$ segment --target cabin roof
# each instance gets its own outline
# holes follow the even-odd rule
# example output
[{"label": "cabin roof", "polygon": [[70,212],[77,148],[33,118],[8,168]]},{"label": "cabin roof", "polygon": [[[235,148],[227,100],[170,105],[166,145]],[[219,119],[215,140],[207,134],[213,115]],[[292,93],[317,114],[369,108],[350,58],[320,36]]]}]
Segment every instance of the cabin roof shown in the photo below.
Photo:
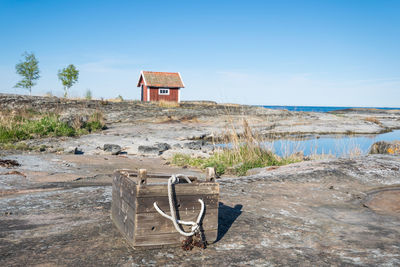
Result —
[{"label": "cabin roof", "polygon": [[143,77],[144,83],[144,85],[152,87],[178,88],[184,88],[184,85],[181,77],[179,72],[174,73],[172,72],[159,72],[145,71],[141,71],[141,74],[139,78],[138,85],[136,86],[140,87],[140,83]]}]

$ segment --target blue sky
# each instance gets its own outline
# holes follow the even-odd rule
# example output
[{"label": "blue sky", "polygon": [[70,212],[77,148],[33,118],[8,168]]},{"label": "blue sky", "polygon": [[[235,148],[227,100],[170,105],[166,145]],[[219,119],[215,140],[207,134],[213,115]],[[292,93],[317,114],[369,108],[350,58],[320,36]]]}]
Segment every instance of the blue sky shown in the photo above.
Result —
[{"label": "blue sky", "polygon": [[19,62],[24,51],[33,51],[40,62],[41,78],[33,89],[33,94],[42,95],[49,91],[57,95],[62,95],[62,85],[57,79],[57,71],[69,64],[75,64],[80,71],[79,82],[71,88],[71,96],[83,96],[89,88],[95,97],[111,98],[120,95],[127,99],[139,99],[140,95],[136,83],[141,70],[180,71],[187,88],[182,90],[182,100],[210,100],[248,104],[285,105],[374,106],[385,106],[400,107],[400,1],[338,0],[298,1],[189,1],[80,1],[0,0],[0,93],[28,93],[22,89],[13,88],[19,78],[15,73],[15,64]]}]

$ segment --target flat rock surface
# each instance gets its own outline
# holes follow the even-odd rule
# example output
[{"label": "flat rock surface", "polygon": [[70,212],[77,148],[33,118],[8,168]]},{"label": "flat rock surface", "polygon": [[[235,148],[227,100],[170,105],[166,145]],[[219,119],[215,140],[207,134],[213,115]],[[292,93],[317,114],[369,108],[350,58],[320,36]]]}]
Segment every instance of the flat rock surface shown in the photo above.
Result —
[{"label": "flat rock surface", "polygon": [[[374,155],[355,158],[304,162],[273,169],[263,169],[259,174],[240,178],[226,177],[219,180],[221,186],[218,239],[205,250],[195,249],[187,253],[178,248],[169,248],[149,250],[133,250],[113,225],[110,218],[111,192],[110,177],[91,177],[90,173],[106,173],[107,169],[133,166],[138,159],[126,158],[121,162],[119,156],[109,156],[110,165],[101,168],[101,157],[91,156],[92,167],[86,167],[82,155],[58,155],[54,164],[44,155],[15,155],[9,158],[19,160],[22,165],[13,169],[22,172],[41,170],[44,174],[57,172],[80,176],[83,172],[88,177],[85,182],[67,178],[63,181],[61,174],[52,182],[46,183],[37,178],[15,176],[22,182],[12,185],[7,175],[0,175],[3,191],[23,188],[32,191],[10,192],[0,197],[0,266],[40,265],[45,266],[177,266],[197,266],[201,265],[222,266],[254,265],[329,266],[334,265],[391,266],[400,265],[400,216],[397,205],[390,209],[382,208],[382,192],[391,192],[389,198],[391,202],[399,203],[400,177],[400,156]],[[74,165],[61,170],[53,165],[64,161]],[[157,165],[173,173],[176,169],[163,165],[161,160]],[[29,161],[37,162],[35,168]],[[1,168],[2,172],[10,169]]]},{"label": "flat rock surface", "polygon": [[[114,102],[95,100],[90,101],[0,94],[0,109],[5,110],[28,108],[43,112],[61,111],[66,118],[101,111],[106,116],[107,130],[77,138],[64,137],[27,140],[27,144],[33,146],[47,146],[42,153],[1,152],[3,160],[16,160],[20,165],[2,163],[0,167],[0,266],[197,266],[201,265],[222,266],[400,266],[400,155],[370,155],[358,157],[307,161],[280,167],[259,168],[246,177],[224,177],[218,180],[221,186],[218,225],[218,240],[205,250],[195,249],[187,253],[178,247],[148,250],[133,250],[114,226],[110,218],[111,197],[111,183],[114,170],[144,168],[153,173],[184,174],[205,178],[199,170],[171,166],[168,160],[176,152],[208,157],[214,147],[206,141],[233,131],[240,133],[244,119],[254,129],[267,136],[299,136],[331,134],[373,134],[400,128],[400,112],[362,109],[322,113],[293,112],[238,105],[220,105],[213,103],[183,103],[177,108],[167,108],[154,103],[144,103],[137,101]],[[155,147],[160,155],[140,155],[139,146]],[[114,144],[122,147],[119,156],[103,150],[105,144]],[[64,153],[70,148],[80,153]],[[166,181],[152,179],[148,181],[158,183]]]}]

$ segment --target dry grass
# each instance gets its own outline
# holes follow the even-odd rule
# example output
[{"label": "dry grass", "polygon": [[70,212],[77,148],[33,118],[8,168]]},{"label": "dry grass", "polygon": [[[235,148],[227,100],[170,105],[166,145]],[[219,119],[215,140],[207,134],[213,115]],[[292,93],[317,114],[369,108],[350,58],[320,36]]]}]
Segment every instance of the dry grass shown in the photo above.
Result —
[{"label": "dry grass", "polygon": [[365,120],[363,121],[371,122],[376,124],[380,126],[382,126],[382,123],[375,117],[367,117],[363,119]]},{"label": "dry grass", "polygon": [[115,98],[107,99],[107,101],[112,102],[118,102],[116,103],[120,102],[123,102],[124,100],[122,96],[120,95],[119,95]]},{"label": "dry grass", "polygon": [[20,122],[23,120],[33,120],[43,116],[43,115],[36,111],[32,109],[19,109],[17,110],[11,110],[13,111],[7,110],[1,110],[0,113],[0,125],[4,127],[12,127],[15,122]]},{"label": "dry grass", "polygon": [[161,100],[157,102],[159,107],[168,108],[175,108],[180,106],[181,105],[177,102],[171,101]]}]

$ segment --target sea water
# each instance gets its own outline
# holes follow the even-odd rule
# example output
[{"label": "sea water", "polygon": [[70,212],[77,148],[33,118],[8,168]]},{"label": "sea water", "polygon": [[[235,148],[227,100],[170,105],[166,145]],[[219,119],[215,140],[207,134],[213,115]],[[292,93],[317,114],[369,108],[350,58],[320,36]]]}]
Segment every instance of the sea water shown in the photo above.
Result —
[{"label": "sea water", "polygon": [[265,147],[274,151],[278,156],[287,156],[297,152],[303,152],[305,156],[316,154],[329,154],[338,157],[342,157],[367,154],[372,144],[378,141],[389,141],[400,140],[400,130],[396,130],[387,133],[365,136],[355,135],[351,136],[347,135],[314,137],[309,139],[301,139],[297,140],[289,139],[283,139],[267,142],[264,143]]},{"label": "sea water", "polygon": [[292,111],[313,112],[327,112],[341,110],[347,109],[360,108],[388,110],[400,110],[400,108],[386,107],[348,107],[328,106],[281,106],[275,105],[269,106],[263,105],[262,107],[271,109],[275,109]]},{"label": "sea water", "polygon": [[[287,156],[297,152],[303,152],[305,156],[316,154],[329,154],[338,157],[367,154],[372,144],[378,141],[389,141],[400,140],[400,130],[394,130],[394,131],[386,133],[374,135],[367,135],[363,136],[357,135],[317,136],[305,139],[298,138],[298,140],[288,139],[281,139],[264,143],[265,147],[273,151],[280,156]],[[315,112],[326,112],[345,109],[358,108],[356,107],[310,106],[262,106],[266,108],[277,109],[282,109],[292,111]],[[370,107],[376,109],[389,110],[391,109],[400,110],[400,108],[380,107]]]}]

